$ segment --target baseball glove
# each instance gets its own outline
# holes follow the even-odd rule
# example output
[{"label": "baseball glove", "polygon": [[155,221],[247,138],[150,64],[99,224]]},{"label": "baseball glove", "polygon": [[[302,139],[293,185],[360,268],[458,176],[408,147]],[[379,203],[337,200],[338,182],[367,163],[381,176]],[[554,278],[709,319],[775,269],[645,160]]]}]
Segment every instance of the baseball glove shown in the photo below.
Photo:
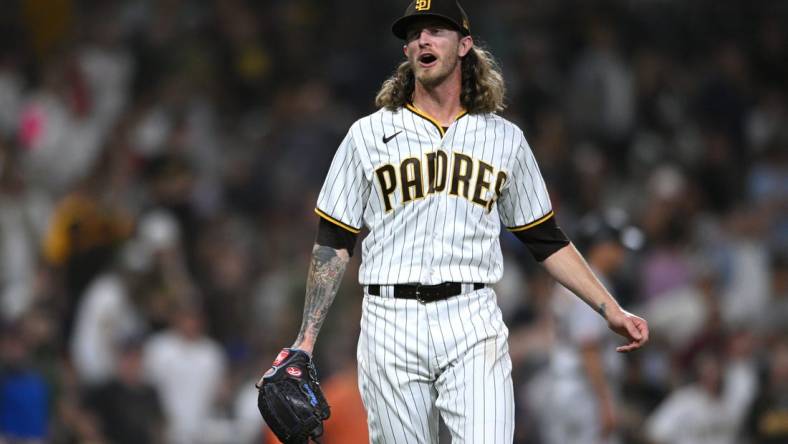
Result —
[{"label": "baseball glove", "polygon": [[326,401],[319,384],[315,367],[309,355],[301,350],[285,348],[279,353],[272,366],[263,376],[256,386],[259,390],[258,407],[265,421],[277,437],[285,444],[306,444],[310,438],[314,439],[323,434],[322,421],[330,417],[330,407]]}]

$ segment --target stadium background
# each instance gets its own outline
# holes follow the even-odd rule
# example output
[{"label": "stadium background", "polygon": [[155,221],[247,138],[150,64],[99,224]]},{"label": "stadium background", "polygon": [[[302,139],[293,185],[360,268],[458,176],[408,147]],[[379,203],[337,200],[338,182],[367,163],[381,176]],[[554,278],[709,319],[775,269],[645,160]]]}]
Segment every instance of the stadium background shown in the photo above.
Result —
[{"label": "stadium background", "polygon": [[[335,148],[354,119],[373,111],[373,94],[401,57],[400,43],[390,35],[389,24],[406,6],[394,1],[7,0],[0,15],[0,313],[2,317],[0,400],[0,441],[70,443],[137,442],[242,443],[263,441],[253,383],[281,347],[291,344],[298,327],[309,254],[318,220],[311,209]],[[785,82],[788,77],[788,3],[780,1],[578,0],[465,0],[474,31],[501,61],[509,91],[505,116],[523,127],[548,183],[560,223],[571,236],[589,213],[614,219],[623,212],[644,235],[642,247],[629,253],[626,268],[615,280],[616,295],[626,307],[646,315],[654,329],[649,347],[627,358],[618,386],[619,425],[626,443],[649,443],[646,423],[664,399],[699,383],[698,355],[705,356],[724,372],[735,367],[755,382],[735,400],[720,395],[714,410],[694,412],[725,418],[727,442],[784,442],[788,432],[788,115]],[[508,273],[498,288],[502,309],[510,327],[518,410],[517,443],[539,443],[540,415],[528,403],[529,383],[549,361],[553,335],[548,303],[553,286],[516,240],[503,234]],[[356,442],[363,425],[354,393],[354,350],[360,310],[356,254],[317,345],[316,359],[336,414],[325,442]]]}]

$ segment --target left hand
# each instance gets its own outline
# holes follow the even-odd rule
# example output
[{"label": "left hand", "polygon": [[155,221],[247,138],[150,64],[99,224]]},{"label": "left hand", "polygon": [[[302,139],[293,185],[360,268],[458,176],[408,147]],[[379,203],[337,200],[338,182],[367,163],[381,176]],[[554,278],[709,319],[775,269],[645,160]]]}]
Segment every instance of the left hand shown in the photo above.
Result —
[{"label": "left hand", "polygon": [[256,385],[259,391],[258,400],[258,407],[263,418],[271,430],[284,444],[305,444],[309,438],[319,437],[323,432],[323,421],[330,417],[330,408],[322,392],[311,356],[302,350],[285,348],[279,354],[270,368]]},{"label": "left hand", "polygon": [[609,328],[616,333],[630,341],[627,344],[617,347],[616,351],[624,353],[633,351],[643,346],[648,341],[649,335],[647,320],[621,309],[616,312],[611,313],[607,318]]}]

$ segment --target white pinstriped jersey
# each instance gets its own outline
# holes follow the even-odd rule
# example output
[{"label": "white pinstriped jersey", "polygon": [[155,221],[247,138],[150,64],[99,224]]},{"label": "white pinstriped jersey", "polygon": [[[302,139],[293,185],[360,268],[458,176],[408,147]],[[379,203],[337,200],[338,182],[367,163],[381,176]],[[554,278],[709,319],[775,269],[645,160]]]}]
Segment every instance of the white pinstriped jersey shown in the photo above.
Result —
[{"label": "white pinstriped jersey", "polygon": [[501,223],[512,231],[526,230],[550,218],[553,214],[547,190],[531,149],[519,127],[495,114],[462,114],[445,130],[434,120],[412,105],[394,112],[382,109],[355,122],[338,148],[318,198],[316,212],[322,217],[357,234],[365,225],[370,231],[363,243],[359,279],[361,284],[376,284],[466,282],[496,283],[504,272],[499,240]]}]

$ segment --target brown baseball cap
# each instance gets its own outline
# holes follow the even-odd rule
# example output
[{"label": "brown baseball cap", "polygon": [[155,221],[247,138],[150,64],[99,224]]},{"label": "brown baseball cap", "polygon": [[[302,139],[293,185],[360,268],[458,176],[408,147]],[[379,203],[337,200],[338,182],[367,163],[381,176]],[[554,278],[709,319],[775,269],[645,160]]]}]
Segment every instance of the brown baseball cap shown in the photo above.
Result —
[{"label": "brown baseball cap", "polygon": [[405,41],[408,27],[414,20],[423,17],[431,17],[443,20],[450,24],[455,29],[464,35],[470,35],[470,24],[466,13],[457,0],[414,0],[407,8],[403,16],[394,22],[392,26],[392,31],[395,36]]}]

